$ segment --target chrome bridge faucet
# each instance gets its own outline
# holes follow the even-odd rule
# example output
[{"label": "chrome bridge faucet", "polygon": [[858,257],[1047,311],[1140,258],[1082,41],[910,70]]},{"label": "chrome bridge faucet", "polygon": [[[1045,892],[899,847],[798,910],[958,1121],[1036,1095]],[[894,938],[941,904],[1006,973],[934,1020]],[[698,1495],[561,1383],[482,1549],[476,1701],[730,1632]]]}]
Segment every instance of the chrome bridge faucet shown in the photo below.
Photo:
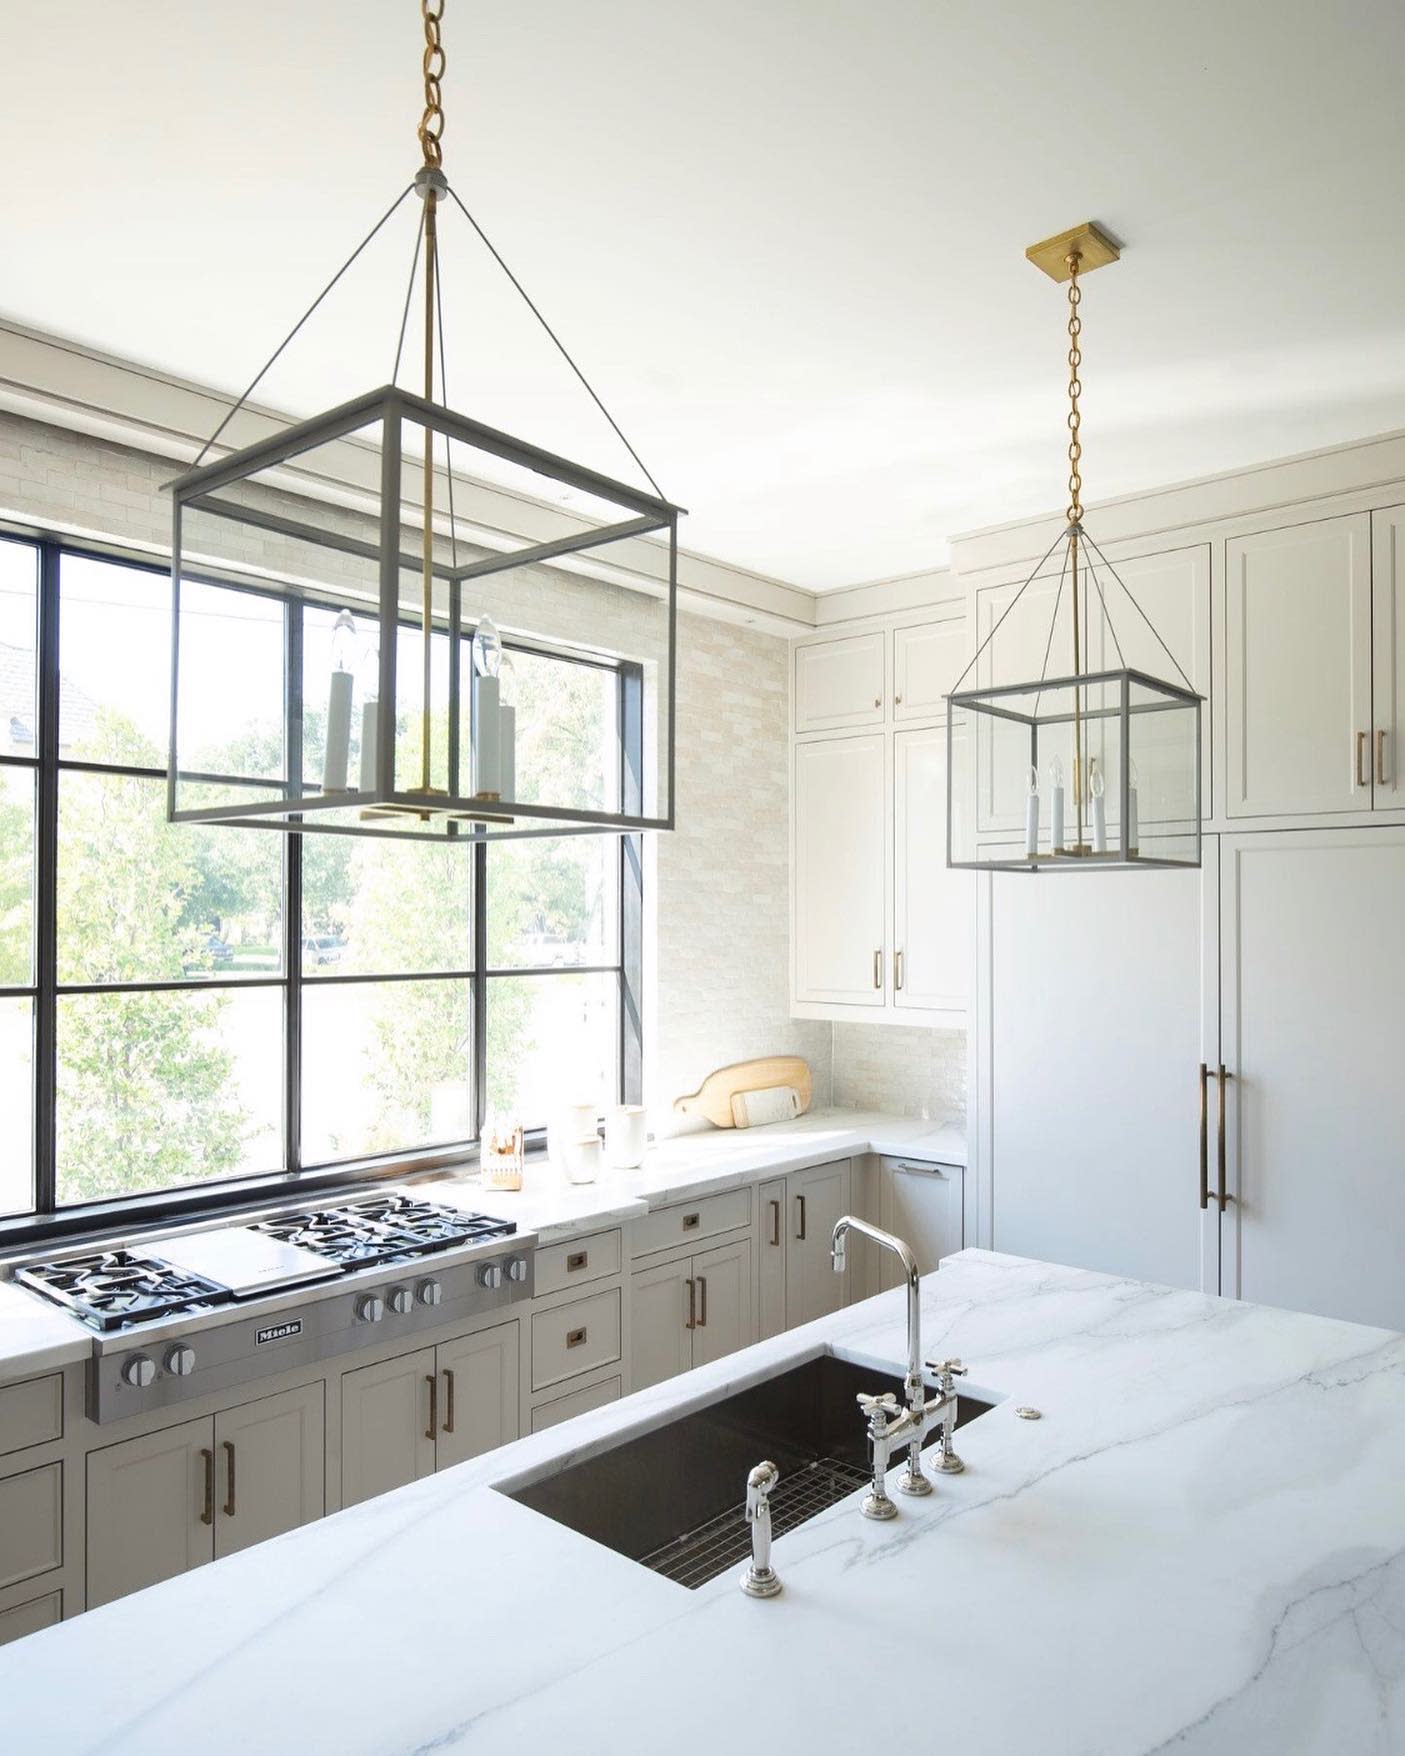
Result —
[{"label": "chrome bridge faucet", "polygon": [[851,1214],[835,1223],[830,1254],[836,1274],[844,1271],[847,1232],[856,1231],[898,1256],[903,1268],[907,1290],[908,1363],[904,1383],[906,1407],[900,1414],[895,1396],[890,1392],[877,1396],[858,1395],[858,1402],[867,1419],[873,1454],[873,1485],[861,1508],[866,1516],[880,1520],[895,1517],[898,1510],[886,1493],[885,1478],[893,1450],[906,1444],[908,1461],[898,1485],[901,1492],[918,1496],[932,1493],[932,1484],[921,1468],[921,1448],[934,1426],[940,1424],[942,1432],[938,1468],[944,1473],[957,1473],[965,1467],[951,1446],[957,1411],[955,1377],[966,1372],[960,1360],[928,1361],[929,1368],[937,1374],[937,1396],[927,1399],[924,1379],[920,1326],[920,1277],[912,1252],[902,1240]]}]

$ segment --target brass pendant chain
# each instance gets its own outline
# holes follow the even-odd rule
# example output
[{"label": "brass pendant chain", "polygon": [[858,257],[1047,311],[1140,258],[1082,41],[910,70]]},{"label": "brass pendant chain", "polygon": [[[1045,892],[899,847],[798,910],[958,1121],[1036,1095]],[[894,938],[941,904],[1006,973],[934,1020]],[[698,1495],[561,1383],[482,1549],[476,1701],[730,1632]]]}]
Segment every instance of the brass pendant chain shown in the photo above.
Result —
[{"label": "brass pendant chain", "polygon": [[[425,203],[424,230],[424,401],[434,402],[434,346],[436,302],[437,240],[437,201],[442,184],[442,142],[444,123],[441,82],[447,64],[439,30],[446,0],[420,0],[425,44],[422,61],[425,105],[417,132],[425,164],[418,180]],[[432,790],[431,725],[434,514],[434,459],[432,430],[426,427],[424,444],[422,586],[422,740],[421,785],[424,792]]]}]

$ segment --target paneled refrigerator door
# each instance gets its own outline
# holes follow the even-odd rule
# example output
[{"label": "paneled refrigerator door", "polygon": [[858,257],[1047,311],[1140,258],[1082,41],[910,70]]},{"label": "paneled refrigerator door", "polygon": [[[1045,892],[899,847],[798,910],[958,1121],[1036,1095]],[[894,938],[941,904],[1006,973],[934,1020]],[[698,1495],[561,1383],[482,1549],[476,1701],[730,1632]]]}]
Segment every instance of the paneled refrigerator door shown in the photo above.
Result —
[{"label": "paneled refrigerator door", "polygon": [[[984,1121],[979,1147],[982,1214],[992,1214],[995,1249],[1211,1293],[1219,1289],[1219,1209],[1209,1192],[1215,1181],[1214,1071],[1218,1064],[1217,845],[1207,836],[1202,871],[1064,878],[997,875],[983,883],[978,1113]],[[1201,1129],[1201,1090],[1207,1105],[1205,1133]]]},{"label": "paneled refrigerator door", "polygon": [[1222,859],[1222,975],[1224,1059],[1227,1067],[1228,1211],[1226,1215],[1223,1290],[1250,1300],[1395,1329],[1405,1328],[1405,1280],[1400,1249],[1405,1230],[1405,1130],[1400,1095],[1405,1055],[1405,827],[1375,826],[1325,831],[1287,831],[1225,838]]}]

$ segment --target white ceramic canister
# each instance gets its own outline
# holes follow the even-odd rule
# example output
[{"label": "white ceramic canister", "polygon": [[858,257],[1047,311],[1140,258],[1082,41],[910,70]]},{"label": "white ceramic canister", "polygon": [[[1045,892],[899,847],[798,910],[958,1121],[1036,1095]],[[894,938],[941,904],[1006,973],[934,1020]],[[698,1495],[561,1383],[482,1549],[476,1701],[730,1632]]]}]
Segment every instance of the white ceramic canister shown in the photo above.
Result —
[{"label": "white ceramic canister", "polygon": [[597,1106],[592,1103],[563,1104],[548,1123],[548,1153],[551,1161],[561,1172],[569,1174],[576,1142],[596,1129],[598,1114]]},{"label": "white ceramic canister", "polygon": [[605,1162],[612,1169],[634,1169],[642,1165],[647,1143],[646,1112],[643,1106],[631,1105],[617,1105],[607,1111],[605,1121]]},{"label": "white ceramic canister", "polygon": [[598,1133],[589,1133],[568,1144],[568,1156],[565,1173],[572,1184],[589,1184],[596,1180],[601,1166],[602,1144]]}]

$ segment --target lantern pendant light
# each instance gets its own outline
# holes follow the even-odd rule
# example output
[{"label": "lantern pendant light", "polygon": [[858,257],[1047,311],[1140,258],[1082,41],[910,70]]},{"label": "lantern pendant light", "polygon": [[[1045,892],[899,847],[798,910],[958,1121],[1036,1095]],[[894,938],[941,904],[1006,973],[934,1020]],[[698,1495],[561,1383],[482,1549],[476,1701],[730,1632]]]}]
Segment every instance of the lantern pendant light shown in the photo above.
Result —
[{"label": "lantern pendant light", "polygon": [[[678,508],[670,501],[443,173],[443,0],[421,0],[424,92],[419,169],[230,409],[190,470],[172,484],[175,634],[168,814],[172,820],[439,840],[672,829]],[[512,284],[649,485],[636,488],[453,411],[446,392],[441,216],[454,209]],[[206,456],[308,319],[412,194],[421,204],[390,383],[207,463]],[[399,371],[415,302],[423,316],[423,368],[417,394],[399,387]],[[263,631],[223,646],[214,624],[239,621]],[[259,594],[261,614],[240,610],[239,592]]]},{"label": "lantern pendant light", "polygon": [[[1068,501],[1064,528],[1013,595],[947,698],[947,865],[963,869],[1027,872],[1194,868],[1201,864],[1201,697],[1115,567],[1084,525],[1081,468],[1081,275],[1119,259],[1118,247],[1092,222],[1030,247],[1026,257],[1056,281],[1068,284]],[[1114,601],[1135,611],[1138,621],[1128,620],[1128,649],[1158,667],[1168,659],[1180,680],[1173,683],[1129,663],[1108,604],[1112,586]],[[998,672],[994,660],[1008,651],[1043,655],[1042,668],[1032,680],[1021,664]],[[1049,675],[1065,604],[1072,669]],[[1107,640],[1117,656],[1115,669],[1092,662],[1093,649]]]}]

